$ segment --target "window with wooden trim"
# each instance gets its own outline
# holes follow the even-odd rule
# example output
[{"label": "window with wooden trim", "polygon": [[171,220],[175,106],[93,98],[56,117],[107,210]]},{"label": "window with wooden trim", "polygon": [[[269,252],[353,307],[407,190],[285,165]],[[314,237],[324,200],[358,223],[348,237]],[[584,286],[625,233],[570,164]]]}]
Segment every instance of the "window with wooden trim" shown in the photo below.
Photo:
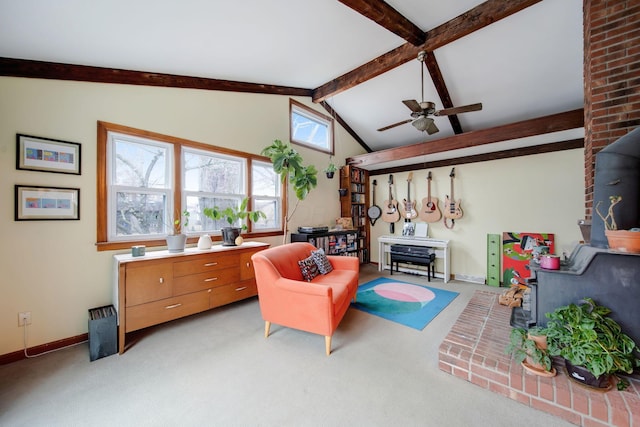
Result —
[{"label": "window with wooden trim", "polygon": [[201,234],[219,235],[221,228],[230,225],[222,221],[215,221],[203,215],[204,208],[216,206],[222,208],[239,205],[244,198],[249,197],[249,210],[262,210],[267,216],[266,220],[250,223],[244,233],[254,237],[282,234],[283,196],[280,181],[267,158],[260,156],[104,122],[98,122],[98,217],[97,241],[99,250],[127,248],[133,244],[164,245],[164,239],[173,229],[175,220],[186,210],[189,214],[188,226],[182,229],[193,240]]},{"label": "window with wooden trim", "polygon": [[334,153],[334,120],[330,117],[320,113],[290,98],[290,142],[333,155]]}]

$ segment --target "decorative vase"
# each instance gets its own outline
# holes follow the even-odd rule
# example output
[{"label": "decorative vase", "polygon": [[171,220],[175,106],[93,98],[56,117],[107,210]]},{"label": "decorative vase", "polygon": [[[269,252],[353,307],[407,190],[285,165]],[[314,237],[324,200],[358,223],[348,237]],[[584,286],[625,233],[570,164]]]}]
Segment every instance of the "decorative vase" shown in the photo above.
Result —
[{"label": "decorative vase", "polygon": [[201,235],[198,241],[197,245],[198,249],[202,250],[206,250],[211,248],[212,244],[212,240],[208,234],[203,234],[205,235]]},{"label": "decorative vase", "polygon": [[184,234],[177,234],[175,235],[168,235],[166,238],[168,252],[173,253],[184,252],[187,236]]},{"label": "decorative vase", "polygon": [[640,253],[640,231],[618,230],[604,230],[608,241],[609,248],[616,251],[630,253]]},{"label": "decorative vase", "polygon": [[222,246],[236,246],[236,239],[240,236],[241,228],[233,227],[226,227],[221,229],[222,237],[223,241]]}]

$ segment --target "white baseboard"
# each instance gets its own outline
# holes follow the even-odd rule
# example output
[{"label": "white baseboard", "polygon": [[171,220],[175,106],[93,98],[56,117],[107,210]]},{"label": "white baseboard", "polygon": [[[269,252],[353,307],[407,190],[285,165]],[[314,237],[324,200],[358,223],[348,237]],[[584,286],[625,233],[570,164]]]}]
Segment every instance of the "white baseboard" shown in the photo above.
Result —
[{"label": "white baseboard", "polygon": [[481,276],[475,276],[463,274],[455,274],[454,276],[455,280],[470,282],[480,284],[484,284],[487,282],[486,281],[485,277]]}]

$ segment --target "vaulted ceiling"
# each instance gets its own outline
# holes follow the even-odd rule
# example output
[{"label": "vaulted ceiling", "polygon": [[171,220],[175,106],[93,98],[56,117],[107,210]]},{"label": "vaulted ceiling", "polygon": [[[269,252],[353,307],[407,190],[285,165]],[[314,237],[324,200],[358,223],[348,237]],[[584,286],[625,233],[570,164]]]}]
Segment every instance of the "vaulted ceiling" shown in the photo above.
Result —
[{"label": "vaulted ceiling", "polygon": [[[583,53],[582,0],[454,0],[272,0],[207,1],[199,0],[112,0],[98,3],[79,0],[59,0],[55,2],[0,0],[0,75],[13,75],[273,93],[309,96],[338,118],[370,153],[350,160],[371,171],[456,158],[501,157],[510,150],[553,150],[579,147],[584,134],[581,118],[583,103]],[[434,102],[437,110],[482,102],[482,110],[432,118],[440,131],[431,135],[418,130],[408,122],[383,131],[377,129],[411,119],[411,111],[402,100],[421,100],[424,85],[424,100]],[[424,64],[416,59],[420,51],[427,52]]]}]

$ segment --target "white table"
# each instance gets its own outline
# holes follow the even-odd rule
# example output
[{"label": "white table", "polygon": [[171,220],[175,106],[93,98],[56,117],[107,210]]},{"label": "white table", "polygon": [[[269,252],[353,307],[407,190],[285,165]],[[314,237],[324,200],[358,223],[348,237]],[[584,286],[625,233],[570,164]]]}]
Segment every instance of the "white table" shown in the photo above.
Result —
[{"label": "white table", "polygon": [[[444,240],[416,237],[405,237],[389,235],[383,235],[378,238],[379,250],[379,255],[378,270],[381,271],[392,268],[389,262],[390,245],[394,244],[398,244],[418,246],[429,247],[435,249],[436,259],[442,259],[444,264],[444,273],[440,273],[436,272],[435,276],[443,278],[446,284],[450,279],[450,259],[449,240]],[[402,270],[409,271],[419,274],[426,274],[426,271],[403,268]]]}]

